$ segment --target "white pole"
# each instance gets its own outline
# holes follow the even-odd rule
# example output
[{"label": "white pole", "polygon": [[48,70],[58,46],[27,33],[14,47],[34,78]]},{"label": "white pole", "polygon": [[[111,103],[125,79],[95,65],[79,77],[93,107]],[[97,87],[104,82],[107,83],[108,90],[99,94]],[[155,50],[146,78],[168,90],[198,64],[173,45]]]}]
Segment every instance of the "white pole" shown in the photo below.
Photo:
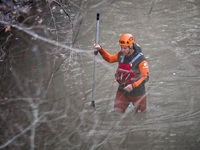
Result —
[{"label": "white pole", "polygon": [[[98,54],[98,50],[97,52],[94,52],[94,67],[93,78],[93,82],[92,97],[92,101],[91,106],[95,107],[95,102],[96,88],[96,55]],[[98,44],[99,28],[99,23],[100,17],[100,13],[97,13],[96,20],[96,33],[95,44]]]}]

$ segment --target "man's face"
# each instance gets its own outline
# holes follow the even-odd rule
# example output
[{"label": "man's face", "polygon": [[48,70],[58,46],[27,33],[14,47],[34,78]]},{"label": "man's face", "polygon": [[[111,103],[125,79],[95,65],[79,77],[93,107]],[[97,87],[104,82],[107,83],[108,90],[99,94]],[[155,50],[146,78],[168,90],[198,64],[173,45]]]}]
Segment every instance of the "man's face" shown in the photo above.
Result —
[{"label": "man's face", "polygon": [[127,46],[121,46],[121,50],[124,56],[128,54],[129,54],[130,50],[131,49]]}]

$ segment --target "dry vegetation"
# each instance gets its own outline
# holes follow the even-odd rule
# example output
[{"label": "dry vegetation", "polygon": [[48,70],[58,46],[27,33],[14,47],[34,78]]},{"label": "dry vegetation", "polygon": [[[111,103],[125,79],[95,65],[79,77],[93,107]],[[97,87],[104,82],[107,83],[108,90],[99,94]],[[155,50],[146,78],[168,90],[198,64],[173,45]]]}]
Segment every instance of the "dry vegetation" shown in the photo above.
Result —
[{"label": "dry vegetation", "polygon": [[[35,0],[0,0],[0,90],[0,149],[32,149],[48,149],[79,149],[84,146],[84,142],[79,132],[84,125],[81,121],[81,117],[78,110],[83,106],[77,98],[83,99],[87,94],[85,89],[72,81],[79,80],[84,82],[84,77],[82,74],[81,64],[76,60],[81,56],[77,53],[78,49],[72,48],[80,36],[80,32],[79,28],[82,20],[85,14],[84,10],[88,1],[49,0],[45,1]],[[101,5],[102,3],[92,5],[92,9]],[[73,70],[74,66],[80,70]],[[88,128],[84,127],[86,132]],[[73,98],[76,94],[76,99]]]}]

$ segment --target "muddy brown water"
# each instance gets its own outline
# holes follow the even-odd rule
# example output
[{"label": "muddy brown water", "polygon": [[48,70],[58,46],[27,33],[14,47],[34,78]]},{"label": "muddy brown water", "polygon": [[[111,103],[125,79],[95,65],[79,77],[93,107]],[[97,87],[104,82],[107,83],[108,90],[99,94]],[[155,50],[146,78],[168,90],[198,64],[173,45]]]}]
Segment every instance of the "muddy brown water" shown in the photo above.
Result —
[{"label": "muddy brown water", "polygon": [[[82,121],[87,124],[87,116],[94,121],[90,124],[88,123],[89,128],[86,133],[82,132],[86,145],[92,149],[121,149],[125,150],[134,149],[152,149],[195,150],[200,148],[200,81],[200,69],[199,62],[200,51],[199,47],[200,35],[200,1],[196,0],[168,0],[170,1],[160,0],[149,1],[143,0],[127,1],[116,1],[108,6],[102,7],[97,10],[88,13],[84,20],[82,28],[87,30],[95,21],[96,11],[101,12],[100,23],[99,43],[109,52],[114,53],[119,50],[118,42],[119,38],[122,33],[132,33],[135,37],[137,43],[141,46],[150,66],[150,80],[146,85],[148,101],[147,106],[147,112],[144,114],[134,114],[134,107],[130,105],[125,114],[118,116],[112,114],[113,105],[117,84],[114,80],[114,73],[117,66],[103,61],[100,55],[97,56],[97,80],[95,100],[96,108],[94,111],[88,108],[92,95],[88,95],[83,111]],[[84,59],[84,68],[86,81],[92,88],[92,83],[93,59],[86,55]],[[95,27],[83,39],[79,41],[80,47],[91,52],[95,37]]]},{"label": "muddy brown water", "polygon": [[[88,8],[83,8],[86,12],[80,31],[81,38],[75,43],[75,47],[85,51],[81,53],[67,53],[68,58],[66,58],[65,63],[61,65],[59,75],[56,74],[47,90],[47,96],[43,94],[42,100],[45,99],[44,103],[39,103],[41,109],[38,112],[39,119],[44,119],[41,125],[36,127],[36,134],[32,149],[36,148],[47,149],[98,150],[196,150],[200,149],[200,69],[199,61],[200,53],[200,0],[194,0],[126,0],[102,1],[102,5],[93,9],[89,6],[99,2],[87,0],[83,2],[88,4]],[[147,97],[147,112],[134,114],[134,106],[130,105],[125,113],[121,115],[112,113],[115,94],[118,85],[114,80],[114,74],[118,64],[110,64],[104,61],[99,54],[96,57],[96,81],[95,108],[90,107],[92,99],[93,69],[94,61],[93,50],[92,46],[95,41],[95,21],[97,12],[100,12],[100,23],[99,42],[108,52],[113,53],[120,50],[118,43],[120,35],[124,33],[132,33],[135,37],[137,43],[141,46],[150,66],[150,79],[146,85]],[[52,50],[52,45],[44,44],[41,49],[44,55]],[[65,39],[66,33],[62,29],[59,33],[60,39]],[[23,37],[19,45],[24,46],[24,41],[28,41],[28,48],[32,43]],[[37,94],[40,84],[31,82]],[[49,68],[54,67],[54,60],[57,64],[57,58],[48,58],[49,61],[53,61]],[[19,108],[21,116],[28,115],[24,112],[31,112]],[[29,68],[25,65],[20,66],[23,72],[25,69],[29,73]],[[27,136],[17,137],[22,141],[27,141]],[[3,143],[6,143],[13,135],[8,136]],[[33,80],[37,73],[33,71]],[[13,145],[14,149],[17,147],[13,141]],[[65,53],[60,55],[65,57]],[[20,129],[16,128],[16,133]]]}]

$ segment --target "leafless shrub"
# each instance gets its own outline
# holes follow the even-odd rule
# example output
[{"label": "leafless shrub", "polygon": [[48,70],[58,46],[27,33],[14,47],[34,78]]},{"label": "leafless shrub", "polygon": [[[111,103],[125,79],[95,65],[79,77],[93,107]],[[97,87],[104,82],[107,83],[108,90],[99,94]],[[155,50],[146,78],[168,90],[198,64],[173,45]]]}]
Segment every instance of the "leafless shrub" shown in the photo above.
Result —
[{"label": "leafless shrub", "polygon": [[78,60],[82,57],[78,52],[82,51],[73,47],[80,35],[78,31],[81,21],[84,16],[84,12],[81,8],[85,5],[85,1],[49,1],[14,1],[7,1],[1,1],[0,7],[1,15],[1,32],[0,61],[0,126],[0,149],[53,149],[72,148],[80,147],[81,137],[79,131],[86,125],[81,122],[81,118],[80,111],[83,106],[82,100],[87,96],[86,90],[83,85],[85,81],[82,72],[82,67]]}]

